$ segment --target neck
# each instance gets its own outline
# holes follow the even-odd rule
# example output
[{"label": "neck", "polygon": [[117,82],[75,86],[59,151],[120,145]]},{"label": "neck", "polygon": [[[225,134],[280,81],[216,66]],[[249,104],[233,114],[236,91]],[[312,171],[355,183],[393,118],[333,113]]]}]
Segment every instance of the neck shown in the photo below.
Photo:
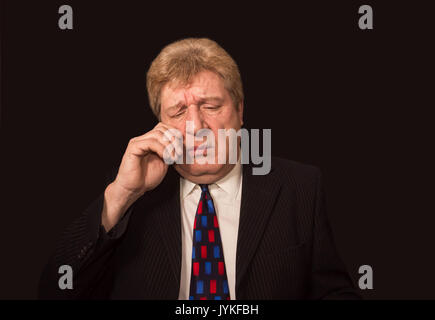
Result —
[{"label": "neck", "polygon": [[193,175],[188,172],[182,167],[178,165],[174,165],[175,170],[184,178],[196,184],[210,184],[214,183],[218,181],[224,177],[234,168],[235,164],[230,164],[223,166],[222,169],[215,173],[207,173],[199,175]]}]

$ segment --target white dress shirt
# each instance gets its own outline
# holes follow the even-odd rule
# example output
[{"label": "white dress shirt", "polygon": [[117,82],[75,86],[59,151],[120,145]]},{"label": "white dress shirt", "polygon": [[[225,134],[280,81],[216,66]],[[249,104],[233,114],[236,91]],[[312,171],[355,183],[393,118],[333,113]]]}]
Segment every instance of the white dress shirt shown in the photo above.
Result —
[{"label": "white dress shirt", "polygon": [[[209,190],[213,200],[217,217],[222,241],[223,251],[230,295],[231,300],[235,300],[236,260],[237,239],[240,213],[242,182],[242,168],[239,160],[232,170],[223,178],[209,186]],[[197,208],[201,194],[201,188],[197,184],[180,177],[180,193],[181,223],[182,249],[181,274],[180,283],[179,300],[188,300],[190,288],[192,256],[193,236],[193,226]]]}]

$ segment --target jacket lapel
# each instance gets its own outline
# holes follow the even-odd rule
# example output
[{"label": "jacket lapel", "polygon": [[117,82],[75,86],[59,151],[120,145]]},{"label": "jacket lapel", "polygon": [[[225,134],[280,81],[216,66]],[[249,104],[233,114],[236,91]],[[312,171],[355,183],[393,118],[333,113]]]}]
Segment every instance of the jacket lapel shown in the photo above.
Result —
[{"label": "jacket lapel", "polygon": [[181,263],[181,229],[180,198],[179,175],[172,166],[169,166],[167,175],[164,180],[162,189],[161,190],[162,194],[159,198],[163,199],[161,206],[159,206],[158,214],[155,215],[156,228],[160,233],[162,241],[167,251],[167,256],[170,262],[171,268],[176,281],[173,283],[167,283],[163,285],[173,286],[175,282],[177,286],[174,291],[174,295],[177,295],[172,299],[177,299],[179,290]]},{"label": "jacket lapel", "polygon": [[275,176],[276,172],[272,168],[268,175],[259,176],[252,175],[252,165],[244,165],[243,168],[242,194],[239,225],[237,247],[236,270],[236,294],[238,289],[262,237],[264,231],[266,227],[276,199],[280,189],[279,179]]}]

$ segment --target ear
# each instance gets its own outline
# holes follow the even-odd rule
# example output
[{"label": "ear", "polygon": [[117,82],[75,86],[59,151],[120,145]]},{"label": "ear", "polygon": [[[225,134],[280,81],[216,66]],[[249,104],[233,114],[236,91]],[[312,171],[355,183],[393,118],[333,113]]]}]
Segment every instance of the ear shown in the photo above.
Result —
[{"label": "ear", "polygon": [[243,112],[244,104],[243,99],[239,104],[238,108],[238,112],[240,121],[240,126],[243,126],[244,122],[243,124]]}]

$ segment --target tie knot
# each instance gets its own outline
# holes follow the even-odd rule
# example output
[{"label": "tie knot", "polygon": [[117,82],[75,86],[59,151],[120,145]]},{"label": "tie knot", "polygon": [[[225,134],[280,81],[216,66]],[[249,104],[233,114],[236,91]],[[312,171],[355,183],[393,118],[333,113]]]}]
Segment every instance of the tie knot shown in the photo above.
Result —
[{"label": "tie knot", "polygon": [[204,192],[208,192],[209,190],[208,189],[208,185],[206,184],[201,184],[199,185],[203,193]]}]

